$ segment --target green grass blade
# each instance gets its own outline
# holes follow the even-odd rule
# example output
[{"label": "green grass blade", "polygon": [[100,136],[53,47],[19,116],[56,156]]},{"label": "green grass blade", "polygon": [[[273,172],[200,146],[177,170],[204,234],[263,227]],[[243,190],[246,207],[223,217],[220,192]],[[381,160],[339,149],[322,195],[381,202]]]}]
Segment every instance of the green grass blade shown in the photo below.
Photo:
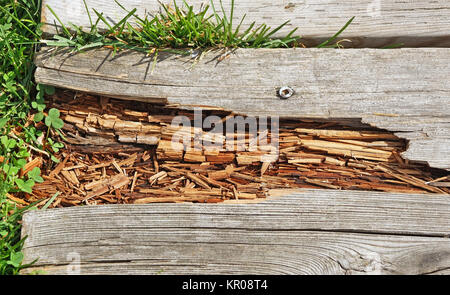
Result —
[{"label": "green grass blade", "polygon": [[93,9],[93,10],[96,14],[99,20],[101,20],[104,24],[108,26],[109,30],[113,29],[112,28],[112,27],[107,20],[103,17],[103,13],[99,13],[97,10]]},{"label": "green grass blade", "polygon": [[287,21],[283,23],[265,35],[265,38],[269,38],[281,29],[287,24],[291,21]]},{"label": "green grass blade", "polygon": [[210,3],[213,10],[213,14],[216,19],[217,24],[219,24],[223,21],[222,20],[218,14],[215,8],[215,6],[213,0],[210,0]]},{"label": "green grass blade", "polygon": [[403,44],[405,43],[395,43],[397,44],[393,44],[382,47],[381,49],[391,49],[400,48],[405,45]]},{"label": "green grass blade", "polygon": [[106,33],[107,35],[115,32],[118,27],[125,23],[128,19],[129,18],[133,15],[134,15],[137,9],[135,8],[131,11],[123,18],[116,24]]},{"label": "green grass blade", "polygon": [[60,193],[61,192],[56,192],[46,203],[42,208],[41,210],[45,210],[46,209],[52,204],[55,199]]},{"label": "green grass blade", "polygon": [[53,10],[49,5],[46,5],[47,7],[54,16],[56,19],[60,24],[63,30],[68,37],[71,37],[71,34],[67,28],[62,22]]},{"label": "green grass blade", "polygon": [[320,48],[324,47],[337,38],[352,22],[354,20],[355,16],[353,16],[336,34],[324,42],[318,45],[317,48]]},{"label": "green grass blade", "polygon": [[83,0],[83,1],[85,8],[86,11],[88,16],[91,28],[92,31],[93,24],[90,13],[85,0]]},{"label": "green grass blade", "polygon": [[[128,10],[121,4],[116,0],[113,1],[118,5],[118,6],[124,10],[124,11],[129,12],[129,10]],[[144,22],[144,20],[137,15],[136,14],[132,16],[136,17],[135,18],[142,22]]]},{"label": "green grass blade", "polygon": [[235,4],[234,0],[232,0],[231,3],[231,10],[230,14],[229,29],[228,28],[229,36],[230,41],[232,38],[232,26],[234,14],[234,8]]},{"label": "green grass blade", "polygon": [[233,39],[237,38],[238,35],[240,31],[241,26],[246,16],[246,14],[244,14],[235,30],[233,35],[232,37]]}]

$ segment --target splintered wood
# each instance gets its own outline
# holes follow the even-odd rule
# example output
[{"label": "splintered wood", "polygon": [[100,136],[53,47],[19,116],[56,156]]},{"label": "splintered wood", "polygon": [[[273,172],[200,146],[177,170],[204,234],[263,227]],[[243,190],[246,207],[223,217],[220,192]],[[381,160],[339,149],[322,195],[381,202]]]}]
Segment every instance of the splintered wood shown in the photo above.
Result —
[{"label": "splintered wood", "polygon": [[[332,121],[301,119],[279,120],[276,137],[269,123],[265,122],[268,128],[251,132],[249,127],[244,130],[210,132],[213,127],[229,122],[235,117],[231,113],[219,110],[203,109],[201,119],[216,118],[198,127],[193,122],[197,113],[170,106],[118,100],[67,91],[59,90],[49,98],[51,107],[58,108],[65,123],[64,131],[67,146],[60,155],[61,161],[56,165],[44,164],[44,183],[36,184],[33,195],[26,195],[24,199],[27,203],[47,198],[57,192],[61,192],[51,207],[86,204],[178,202],[222,202],[226,200],[252,200],[266,197],[268,190],[283,188],[320,188],[344,190],[373,190],[389,192],[420,193],[449,193],[449,181],[448,172],[431,168],[422,163],[411,163],[399,156],[405,149],[407,143],[389,132],[372,128],[353,120]],[[174,118],[179,118],[193,125],[172,125]],[[33,160],[24,170],[43,164],[38,160]],[[174,141],[175,136],[181,140]]]}]

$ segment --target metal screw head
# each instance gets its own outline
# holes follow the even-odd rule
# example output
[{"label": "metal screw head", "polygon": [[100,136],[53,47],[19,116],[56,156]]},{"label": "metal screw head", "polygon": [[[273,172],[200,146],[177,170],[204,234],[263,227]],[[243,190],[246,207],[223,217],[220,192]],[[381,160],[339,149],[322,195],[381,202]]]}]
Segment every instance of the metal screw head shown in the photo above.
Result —
[{"label": "metal screw head", "polygon": [[294,94],[294,90],[291,87],[287,86],[283,86],[278,90],[278,94],[280,98],[284,99],[288,99],[289,98]]},{"label": "metal screw head", "polygon": [[190,51],[191,55],[191,58],[195,58],[199,56],[200,52],[199,50],[192,50]]}]

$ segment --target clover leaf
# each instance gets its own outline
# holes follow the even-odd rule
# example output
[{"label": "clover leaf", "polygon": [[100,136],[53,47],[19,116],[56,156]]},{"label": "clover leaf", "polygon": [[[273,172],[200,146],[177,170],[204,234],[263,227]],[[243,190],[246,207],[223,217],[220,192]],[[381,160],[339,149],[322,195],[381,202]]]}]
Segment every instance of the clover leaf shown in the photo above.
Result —
[{"label": "clover leaf", "polygon": [[23,260],[24,256],[22,252],[11,252],[9,261],[7,263],[15,267],[19,267],[21,264]]},{"label": "clover leaf", "polygon": [[0,128],[3,128],[9,120],[9,118],[7,117],[2,117],[4,118],[0,118]]},{"label": "clover leaf", "polygon": [[13,175],[15,175],[19,172],[20,168],[20,167],[15,166],[12,164],[5,164],[2,168],[3,171],[8,175],[8,174]]},{"label": "clover leaf", "polygon": [[33,108],[39,110],[37,111],[42,112],[45,108],[46,106],[43,98],[41,97],[39,97],[42,92],[39,92],[38,98],[37,98],[35,102],[34,100],[31,104]]},{"label": "clover leaf", "polygon": [[28,172],[28,178],[36,182],[40,183],[44,181],[44,179],[40,176],[41,172],[40,168],[39,167],[35,167],[35,168]]},{"label": "clover leaf", "polygon": [[59,163],[61,161],[53,155],[51,155],[51,160],[56,163]]},{"label": "clover leaf", "polygon": [[15,166],[19,168],[19,169],[24,167],[27,163],[26,159],[21,158],[19,159],[13,159],[13,162]]},{"label": "clover leaf", "polygon": [[51,147],[55,153],[58,153],[60,149],[64,147],[64,144],[62,143],[53,141],[51,138],[48,138],[48,141]]},{"label": "clover leaf", "polygon": [[46,85],[44,86],[43,84],[42,87],[43,85],[44,87],[43,91],[44,90],[46,94],[51,95],[53,95],[55,92],[55,88],[52,86]]},{"label": "clover leaf", "polygon": [[15,148],[17,144],[16,140],[8,138],[5,134],[4,136],[0,137],[0,141],[1,143],[7,151],[9,151]]},{"label": "clover leaf", "polygon": [[38,112],[40,113],[36,113],[33,118],[34,122],[40,122],[44,117],[44,116],[43,112]]},{"label": "clover leaf", "polygon": [[48,115],[45,119],[45,123],[48,127],[52,127],[56,129],[59,129],[63,127],[64,123],[59,117],[60,115],[60,113],[58,109],[53,108],[49,110]]},{"label": "clover leaf", "polygon": [[21,179],[16,179],[15,181],[19,189],[24,192],[28,193],[32,193],[32,187],[33,187],[35,183],[32,179],[27,179],[29,180],[25,181]]}]

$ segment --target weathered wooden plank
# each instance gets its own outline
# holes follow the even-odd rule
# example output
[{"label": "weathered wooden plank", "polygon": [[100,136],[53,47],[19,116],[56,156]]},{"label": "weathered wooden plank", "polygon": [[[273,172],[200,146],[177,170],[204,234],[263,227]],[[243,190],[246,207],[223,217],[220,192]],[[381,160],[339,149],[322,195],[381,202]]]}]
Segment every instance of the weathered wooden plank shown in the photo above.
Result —
[{"label": "weathered wooden plank", "polygon": [[36,249],[34,254],[42,258],[41,262],[26,271],[40,270],[50,274],[72,274],[76,269],[71,258],[80,257],[80,274],[183,274],[188,275],[199,274],[412,274],[445,273],[450,265],[450,247],[448,239],[436,238],[371,235],[340,233],[320,233],[312,231],[296,232],[283,232],[263,230],[256,232],[223,229],[219,231],[210,229],[181,231],[176,229],[144,230],[136,231],[132,227],[128,235],[124,234],[125,230],[118,230],[115,235],[111,232],[104,233],[103,237],[95,236],[90,239],[101,239],[97,242],[92,240],[86,241],[75,239],[55,245],[51,244]]},{"label": "weathered wooden plank", "polygon": [[[159,59],[152,73],[153,58],[136,52],[124,51],[113,57],[110,50],[101,49],[73,55],[66,50],[43,49],[37,56],[36,61],[38,68],[35,76],[37,82],[76,90],[91,92],[114,97],[152,102],[156,101],[187,106],[198,105],[218,107],[249,115],[276,115],[284,117],[339,118],[360,118],[363,123],[397,132],[398,136],[410,140],[409,149],[405,154],[407,159],[428,162],[432,167],[450,169],[450,49],[440,48],[390,50],[362,49],[335,50],[325,49],[239,49],[219,63],[215,58],[223,52],[210,52],[194,65],[191,57],[164,53],[159,53]],[[277,97],[277,89],[283,86],[291,86],[296,92],[291,98],[283,100]]]},{"label": "weathered wooden plank", "polygon": [[[299,35],[303,36],[307,44],[315,44],[330,37],[340,29],[352,16],[356,16],[354,23],[340,37],[349,39],[353,40],[353,46],[362,47],[377,47],[402,42],[407,46],[450,46],[450,34],[448,28],[450,24],[450,3],[445,0],[430,1],[426,0],[405,1],[401,0],[384,1],[378,0],[345,0],[341,1],[333,0],[318,1],[312,0],[288,0],[278,1],[260,0],[256,1],[246,0],[235,1],[234,18],[234,23],[238,24],[243,15],[247,14],[243,27],[247,26],[254,21],[260,24],[265,23],[271,26],[275,27],[288,20],[292,22],[277,34],[285,35],[295,27],[299,28]],[[46,25],[42,28],[46,32],[54,34],[56,19],[45,5],[49,5],[66,24],[70,22],[88,28],[90,23],[82,0],[43,0],[42,20]],[[93,9],[103,12],[110,22],[118,22],[126,13],[114,1],[106,0],[87,0],[86,2],[95,21]],[[160,10],[160,4],[155,0],[129,0],[120,2],[129,10],[136,8],[138,15],[153,14]],[[206,5],[210,1],[198,0],[190,0],[189,3],[198,9],[202,3]],[[231,4],[231,0],[223,0],[225,11],[229,15]],[[220,0],[214,0],[216,7],[220,8]],[[167,0],[163,3],[172,3]],[[180,6],[183,1],[178,1]]]},{"label": "weathered wooden plank", "polygon": [[28,236],[24,246],[25,262],[40,259],[29,271],[43,269],[50,273],[66,273],[68,265],[74,257],[80,258],[82,274],[117,273],[150,274],[160,272],[167,274],[339,274],[371,273],[398,274],[446,273],[450,266],[450,199],[446,196],[431,196],[400,194],[387,194],[370,192],[319,190],[271,192],[275,195],[289,194],[285,196],[256,204],[181,204],[124,205],[77,207],[28,212],[24,215],[22,236]]}]

